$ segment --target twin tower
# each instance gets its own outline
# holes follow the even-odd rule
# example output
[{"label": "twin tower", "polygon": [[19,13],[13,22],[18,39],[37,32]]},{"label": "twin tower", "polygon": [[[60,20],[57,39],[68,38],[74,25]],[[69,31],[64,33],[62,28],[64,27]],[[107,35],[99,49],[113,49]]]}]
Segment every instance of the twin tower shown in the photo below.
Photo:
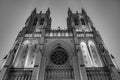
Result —
[{"label": "twin tower", "polygon": [[31,14],[26,21],[25,26],[19,33],[15,41],[13,46],[10,51],[6,59],[6,61],[1,70],[0,75],[0,80],[120,80],[120,75],[114,65],[110,58],[108,50],[104,47],[104,43],[99,33],[95,28],[91,20],[84,9],[82,7],[82,9],[81,13],[75,12],[77,13],[73,13],[70,8],[68,10],[67,25],[67,29],[63,29],[59,28],[55,30],[56,29],[51,29],[51,24],[50,9],[49,9],[44,13],[43,14],[41,10],[40,13],[36,13],[36,9],[33,10]]}]

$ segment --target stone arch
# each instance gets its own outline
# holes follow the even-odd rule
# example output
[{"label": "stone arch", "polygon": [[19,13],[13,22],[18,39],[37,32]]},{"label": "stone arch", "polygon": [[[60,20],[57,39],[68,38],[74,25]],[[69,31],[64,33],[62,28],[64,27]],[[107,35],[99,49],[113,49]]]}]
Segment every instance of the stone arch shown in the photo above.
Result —
[{"label": "stone arch", "polygon": [[102,67],[103,66],[101,60],[100,59],[100,55],[98,54],[98,50],[97,49],[94,41],[90,40],[88,42],[88,46],[90,51],[91,57],[93,61],[95,67]]},{"label": "stone arch", "polygon": [[53,50],[59,46],[63,48],[63,50],[64,48],[68,57],[68,59],[65,65],[72,65],[73,64],[72,61],[72,56],[75,55],[74,51],[74,47],[73,49],[72,45],[70,45],[67,41],[61,40],[55,40],[53,41],[46,46],[44,47],[46,48],[44,54],[43,55],[47,57],[46,64],[46,65],[51,64],[52,64],[51,60],[50,59],[50,55],[51,55]]},{"label": "stone arch", "polygon": [[[73,79],[74,77],[74,73],[73,75],[74,69],[73,71],[74,67],[74,66],[72,62],[72,59],[74,51],[73,52],[74,48],[72,48],[72,47],[67,41],[61,40],[55,40],[53,41],[46,46],[44,47],[46,48],[45,51],[45,55],[42,55],[46,57],[46,59],[45,66],[46,64],[45,70],[45,74],[49,76],[45,76],[48,80],[49,78],[52,79],[58,79],[62,78],[63,79],[68,79],[66,78],[71,79],[69,78]],[[65,50],[67,53],[66,53],[69,58],[68,58],[66,62],[61,63],[63,64],[60,63],[59,65],[59,61],[57,64],[49,60],[51,59],[50,56],[51,55],[56,53],[50,53],[55,50],[53,49],[61,48]],[[64,54],[63,56],[65,56]]]},{"label": "stone arch", "polygon": [[70,44],[65,41],[61,40],[56,40],[50,43],[46,46],[45,55],[48,56],[49,56],[50,52],[56,48],[56,47],[60,46],[66,50],[68,52],[66,53],[70,53],[67,55],[73,56],[71,55],[75,55],[74,50],[74,49]]}]

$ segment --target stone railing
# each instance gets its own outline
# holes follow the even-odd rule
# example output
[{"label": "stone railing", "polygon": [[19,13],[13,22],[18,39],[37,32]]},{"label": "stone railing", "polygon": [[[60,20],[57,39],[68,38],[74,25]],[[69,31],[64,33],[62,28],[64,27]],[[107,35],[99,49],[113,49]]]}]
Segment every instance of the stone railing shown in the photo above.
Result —
[{"label": "stone railing", "polygon": [[99,67],[100,68],[86,68],[86,69],[88,80],[111,80],[110,73],[108,69],[107,68],[103,68]]},{"label": "stone railing", "polygon": [[45,72],[45,80],[59,80],[57,79],[66,80],[74,80],[74,76],[73,69],[68,67],[69,68],[65,67],[66,68],[62,67],[58,69],[58,68],[47,67],[46,71]]},{"label": "stone railing", "polygon": [[28,69],[18,68],[11,68],[8,73],[7,72],[6,79],[4,80],[31,80],[32,73],[32,69]]}]

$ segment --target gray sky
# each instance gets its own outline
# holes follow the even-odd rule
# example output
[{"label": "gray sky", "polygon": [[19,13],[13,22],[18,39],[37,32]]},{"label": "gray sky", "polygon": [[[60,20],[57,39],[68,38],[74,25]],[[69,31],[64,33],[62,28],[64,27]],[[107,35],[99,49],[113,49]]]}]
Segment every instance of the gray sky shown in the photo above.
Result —
[{"label": "gray sky", "polygon": [[110,54],[112,54],[115,56],[117,64],[120,66],[120,52],[119,54],[120,46],[120,24],[120,0],[80,0],[82,1],[78,0],[0,0],[0,48],[1,54],[0,59],[8,53],[12,46],[18,33],[24,26],[24,24],[28,16],[30,16],[32,10],[36,7],[37,7],[38,11],[38,13],[41,9],[44,13],[46,11],[48,7],[51,9],[52,24],[52,28],[60,26],[64,28],[65,27],[66,29],[67,8],[68,10],[69,6],[74,13],[77,9],[80,13],[82,7],[85,9],[92,20],[96,29],[100,32],[103,39],[107,48],[108,48]]}]

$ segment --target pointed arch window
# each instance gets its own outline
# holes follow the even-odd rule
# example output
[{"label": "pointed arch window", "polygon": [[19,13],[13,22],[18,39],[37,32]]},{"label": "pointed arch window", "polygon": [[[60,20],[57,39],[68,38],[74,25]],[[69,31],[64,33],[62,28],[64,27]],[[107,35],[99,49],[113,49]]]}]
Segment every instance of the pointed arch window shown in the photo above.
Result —
[{"label": "pointed arch window", "polygon": [[84,61],[85,66],[88,67],[92,67],[93,65],[93,63],[90,55],[88,49],[87,45],[83,40],[80,44],[80,46],[82,53]]},{"label": "pointed arch window", "polygon": [[99,55],[96,47],[94,42],[91,40],[90,41],[89,39],[88,44],[90,51],[91,57],[93,61],[94,67],[102,67],[103,66],[101,60],[100,59],[100,55]]},{"label": "pointed arch window", "polygon": [[82,17],[80,20],[81,20],[81,24],[84,25],[85,25],[85,21]]},{"label": "pointed arch window", "polygon": [[75,17],[74,20],[74,24],[77,25],[79,24],[79,22],[78,18]]},{"label": "pointed arch window", "polygon": [[94,42],[91,40],[88,41],[88,47],[87,45],[83,40],[80,44],[80,46],[82,53],[83,57],[85,66],[88,67],[103,67],[103,65],[99,55],[96,47]]},{"label": "pointed arch window", "polygon": [[44,18],[41,18],[40,23],[40,25],[43,25],[45,20]]},{"label": "pointed arch window", "polygon": [[17,56],[14,64],[14,67],[20,68],[24,68],[24,67],[26,56],[28,52],[28,47],[29,49],[28,44],[24,44],[26,45],[22,45],[20,48]]},{"label": "pointed arch window", "polygon": [[14,63],[14,67],[19,68],[33,68],[35,63],[36,57],[37,47],[37,43],[39,42],[37,42],[33,40],[34,41],[25,40],[21,46],[16,57],[16,59]]},{"label": "pointed arch window", "polygon": [[35,17],[33,22],[33,26],[35,26],[37,24],[38,18],[39,17]]},{"label": "pointed arch window", "polygon": [[36,57],[36,49],[37,51],[36,45],[38,44],[34,44],[29,46],[29,51],[27,55],[25,64],[25,68],[33,68],[34,66],[35,61]]}]

